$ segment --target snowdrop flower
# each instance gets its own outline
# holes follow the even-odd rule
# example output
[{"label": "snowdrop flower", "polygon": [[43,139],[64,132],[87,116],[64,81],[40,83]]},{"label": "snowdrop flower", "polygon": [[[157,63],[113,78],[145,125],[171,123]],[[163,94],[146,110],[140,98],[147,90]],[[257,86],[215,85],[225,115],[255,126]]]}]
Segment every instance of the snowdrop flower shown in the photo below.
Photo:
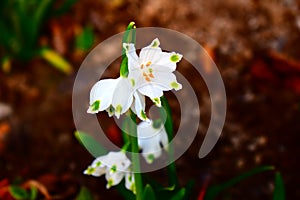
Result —
[{"label": "snowdrop flower", "polygon": [[160,43],[157,38],[152,41],[150,45],[144,48],[142,48],[139,57],[137,56],[135,48],[133,43],[123,43],[123,47],[126,51],[126,54],[128,58],[128,69],[129,71],[128,78],[133,86],[142,94],[151,98],[151,99],[157,106],[161,106],[160,98],[163,94],[163,91],[168,91],[172,89],[178,90],[182,88],[182,85],[177,82],[176,77],[173,73],[176,69],[176,63],[180,61],[183,56],[179,54],[174,52],[169,53],[167,52],[162,52],[161,48],[159,47]]},{"label": "snowdrop flower", "polygon": [[176,68],[176,63],[180,61],[183,55],[173,52],[171,53],[163,52],[159,46],[160,43],[158,39],[154,39],[150,45],[142,49],[140,53],[140,57],[137,56],[135,49],[134,44],[130,43],[123,43],[123,47],[125,48],[128,59],[128,77],[120,77],[116,79],[106,79],[98,81],[92,88],[90,94],[90,105],[87,112],[90,113],[97,113],[106,110],[110,116],[115,115],[118,119],[122,113],[126,113],[130,107],[132,111],[136,113],[139,118],[144,121],[148,120],[145,111],[145,96],[149,96],[157,106],[161,106],[160,98],[163,94],[163,91],[167,91],[173,89],[178,90],[182,88],[182,85],[177,82],[176,77],[173,73]]},{"label": "snowdrop flower", "polygon": [[105,174],[105,177],[107,181],[107,188],[109,188],[116,185],[120,183],[123,178],[125,177],[125,184],[126,188],[135,192],[135,185],[133,176],[131,172],[130,171],[131,162],[126,156],[124,152],[120,151],[121,152],[109,152],[107,155],[101,156],[95,159],[92,163],[84,172],[84,174],[95,176],[100,176]]},{"label": "snowdrop flower", "polygon": [[145,97],[138,92],[133,90],[134,89],[128,79],[124,77],[120,77],[116,79],[106,79],[98,81],[92,88],[90,94],[90,105],[87,112],[91,114],[106,110],[110,116],[115,115],[118,119],[122,113],[127,112],[130,107],[137,115],[141,120],[147,120],[145,112]]},{"label": "snowdrop flower", "polygon": [[138,144],[140,148],[142,151],[142,155],[145,159],[147,163],[151,164],[156,158],[160,157],[162,152],[162,148],[166,148],[164,149],[167,150],[168,141],[168,137],[164,127],[163,123],[156,121],[150,121],[150,123],[148,122],[141,122],[137,127]]}]

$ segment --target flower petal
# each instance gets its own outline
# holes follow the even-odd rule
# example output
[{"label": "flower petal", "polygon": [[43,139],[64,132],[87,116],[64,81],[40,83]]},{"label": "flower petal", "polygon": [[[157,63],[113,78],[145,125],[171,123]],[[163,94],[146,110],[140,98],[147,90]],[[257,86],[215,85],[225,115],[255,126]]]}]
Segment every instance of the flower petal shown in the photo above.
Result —
[{"label": "flower petal", "polygon": [[129,160],[124,152],[120,151],[118,152],[109,152],[106,156],[102,156],[101,162],[106,166],[107,166],[108,169],[112,169],[114,166],[115,168],[116,169],[112,171],[123,171],[121,172],[127,171],[128,167],[131,165],[131,161]]},{"label": "flower petal", "polygon": [[163,91],[159,85],[155,84],[154,85],[151,81],[150,83],[143,85],[136,89],[140,92],[140,93],[151,98],[152,99],[156,98],[160,98],[163,94]]},{"label": "flower petal", "polygon": [[156,63],[160,58],[162,51],[160,47],[159,48],[160,43],[158,39],[156,37],[151,43],[151,44],[146,47],[142,48],[139,56],[140,60],[140,64],[145,64],[149,62],[154,63]]},{"label": "flower petal", "polygon": [[140,94],[137,90],[134,94],[134,104],[132,104],[131,108],[134,113],[142,120],[144,120],[142,121],[148,120],[148,119],[145,112],[145,96]]},{"label": "flower petal", "polygon": [[101,159],[103,158],[99,157],[95,159],[92,163],[84,172],[84,174],[96,176],[100,176],[104,174],[106,169],[105,164],[104,166],[102,162],[101,161]]},{"label": "flower petal", "polygon": [[120,172],[110,173],[107,170],[105,177],[107,181],[107,186],[105,187],[110,188],[112,186],[114,186],[120,183],[123,178],[124,178],[125,174],[124,172]]},{"label": "flower petal", "polygon": [[149,123],[145,122],[141,122],[138,126],[137,129],[138,139],[138,143],[140,147],[142,150],[142,154],[145,159],[148,163],[152,163],[156,158],[160,157],[162,150],[160,150],[168,144],[168,140],[166,132],[163,125],[161,125],[157,128],[153,128],[153,123],[152,121]]},{"label": "flower petal", "polygon": [[152,79],[152,83],[156,85],[159,88],[164,91],[167,91],[173,89],[178,90],[182,89],[182,85],[181,84],[177,82],[176,77],[173,73],[167,72],[162,72],[154,71],[153,74],[154,78]]},{"label": "flower petal", "polygon": [[125,187],[129,190],[131,190],[135,195],[136,193],[136,188],[135,184],[134,175],[133,173],[126,173],[125,178]]},{"label": "flower petal", "polygon": [[180,61],[182,59],[182,55],[174,52],[169,53],[167,52],[161,52],[160,57],[152,66],[154,71],[172,72],[176,70],[176,63]]},{"label": "flower petal", "polygon": [[89,108],[87,112],[90,113],[96,113],[100,111],[102,111],[106,109],[110,106],[116,85],[117,85],[118,81],[117,79],[105,79],[97,82],[92,88],[90,94],[90,104]]},{"label": "flower petal", "polygon": [[127,78],[119,77],[121,78],[118,78],[119,81],[115,88],[115,89],[112,100],[112,105],[116,111],[114,113],[118,119],[119,117],[119,116],[127,111],[130,107],[133,101],[133,89],[131,84]]},{"label": "flower petal", "polygon": [[123,43],[123,48],[125,49],[126,55],[128,59],[128,70],[130,71],[134,70],[134,69],[139,67],[139,61],[138,63],[139,59],[138,56],[137,56],[135,47],[133,43]]}]

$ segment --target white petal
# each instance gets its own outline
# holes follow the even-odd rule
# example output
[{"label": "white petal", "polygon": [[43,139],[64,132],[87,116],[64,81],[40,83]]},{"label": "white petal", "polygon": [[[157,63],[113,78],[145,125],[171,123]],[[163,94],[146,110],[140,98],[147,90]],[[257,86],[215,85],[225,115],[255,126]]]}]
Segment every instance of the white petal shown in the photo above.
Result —
[{"label": "white petal", "polygon": [[143,72],[139,69],[135,69],[131,71],[129,71],[128,78],[133,88],[135,88],[135,89],[141,86],[142,85],[147,84],[147,83],[142,75]]},{"label": "white petal", "polygon": [[138,63],[139,59],[138,56],[137,56],[135,47],[133,43],[123,43],[123,48],[125,49],[126,55],[128,59],[128,70],[130,71],[134,70],[134,69],[139,67],[139,61]]},{"label": "white petal", "polygon": [[134,174],[132,173],[126,173],[125,178],[125,187],[129,190],[131,190],[135,195],[136,191],[135,182],[134,178]]},{"label": "white petal", "polygon": [[159,72],[155,71],[153,72],[154,78],[152,79],[152,83],[161,89],[161,90],[166,91],[171,90],[173,89],[178,90],[182,89],[182,85],[181,84],[177,82],[176,77],[173,73],[167,72]]},{"label": "white petal", "polygon": [[137,89],[140,93],[151,98],[152,99],[156,98],[160,98],[163,94],[163,91],[159,85],[155,84],[154,84],[150,82],[151,83],[146,84],[142,86]]},{"label": "white petal", "polygon": [[134,94],[134,103],[132,107],[132,111],[142,120],[144,120],[142,121],[148,120],[148,119],[145,112],[145,96],[140,94],[137,90]]},{"label": "white petal", "polygon": [[131,165],[131,161],[129,160],[124,152],[120,151],[121,152],[110,152],[101,160],[103,164],[107,166],[107,168],[111,169],[114,166],[116,166],[116,171],[121,172],[119,171],[125,172],[123,171],[127,171],[128,167]]},{"label": "white petal", "polygon": [[114,186],[120,183],[123,178],[124,178],[125,174],[124,172],[109,173],[109,171],[107,171],[105,177],[108,183],[107,184],[107,188],[111,188],[109,187]]},{"label": "white petal", "polygon": [[127,78],[123,78],[121,77],[120,76],[119,81],[115,88],[112,100],[112,106],[113,106],[115,110],[115,114],[119,119],[119,116],[127,111],[130,107],[133,101],[133,89],[131,84]]},{"label": "white petal", "polygon": [[163,125],[162,125],[158,128],[157,129],[153,127],[153,123],[142,122],[138,125],[137,129],[138,139],[138,143],[139,145],[142,150],[142,154],[145,159],[148,163],[152,163],[156,158],[160,157],[160,156],[162,152],[162,147],[165,147],[168,143],[166,132]]},{"label": "white petal", "polygon": [[99,157],[95,159],[92,163],[84,172],[84,174],[96,176],[100,176],[104,174],[106,169],[106,167],[101,161],[101,157]]},{"label": "white petal", "polygon": [[140,58],[140,62],[141,64],[145,64],[149,62],[150,61],[152,63],[156,63],[160,58],[160,56],[162,52],[161,48],[159,46],[159,41],[156,37],[149,46],[142,48],[139,56]]},{"label": "white petal", "polygon": [[[105,79],[97,82],[92,88],[90,94],[90,106],[87,112],[90,113],[96,113],[100,111],[102,111],[108,108],[110,105],[112,101],[113,94],[118,81],[117,79]],[[98,105],[94,106],[96,101]]]},{"label": "white petal", "polygon": [[176,70],[176,63],[180,61],[182,59],[182,55],[174,52],[169,53],[167,52],[163,52],[160,54],[160,58],[152,65],[154,71],[161,71],[168,72],[172,72]]}]

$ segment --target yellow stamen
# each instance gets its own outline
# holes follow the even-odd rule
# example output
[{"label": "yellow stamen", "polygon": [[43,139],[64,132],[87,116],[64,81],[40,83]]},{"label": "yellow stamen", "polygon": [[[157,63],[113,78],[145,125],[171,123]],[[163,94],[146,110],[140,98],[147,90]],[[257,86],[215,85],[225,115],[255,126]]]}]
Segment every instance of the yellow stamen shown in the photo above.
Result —
[{"label": "yellow stamen", "polygon": [[151,73],[150,72],[148,76],[152,78],[154,78],[154,75]]},{"label": "yellow stamen", "polygon": [[148,67],[153,63],[150,61],[148,61],[146,64],[147,68]]}]

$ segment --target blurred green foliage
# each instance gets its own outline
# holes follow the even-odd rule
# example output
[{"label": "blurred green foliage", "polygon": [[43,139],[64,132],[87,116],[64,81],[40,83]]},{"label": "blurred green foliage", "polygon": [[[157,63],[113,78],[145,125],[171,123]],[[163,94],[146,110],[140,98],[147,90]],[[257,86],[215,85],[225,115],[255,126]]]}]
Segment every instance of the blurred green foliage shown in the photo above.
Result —
[{"label": "blurred green foliage", "polygon": [[83,28],[81,32],[75,37],[75,48],[80,51],[85,52],[89,50],[92,46],[94,42],[95,38],[94,32],[90,26],[86,26],[88,27]]},{"label": "blurred green foliage", "polygon": [[15,185],[11,185],[9,188],[10,193],[14,199],[21,200],[33,200],[37,199],[38,192],[36,188],[35,187],[31,187],[30,190],[27,190],[19,186]]},{"label": "blurred green foliage", "polygon": [[[51,52],[51,58],[47,53],[45,59],[53,65],[53,66],[66,73],[70,73],[72,70],[70,64],[64,60],[61,56],[52,50],[45,47],[40,47],[38,44],[38,40],[43,26],[48,19],[62,14],[69,10],[69,8],[78,0],[65,0],[60,4],[59,8],[55,8],[55,1],[51,0],[2,0],[0,8],[0,55],[2,59],[2,68],[8,70],[10,62],[8,60],[28,61],[35,57],[44,57],[46,48],[47,52]],[[58,63],[55,59],[61,60]]]},{"label": "blurred green foliage", "polygon": [[[217,196],[219,196],[225,191],[233,187],[240,182],[257,174],[268,171],[273,171],[276,169],[272,166],[262,166],[250,170],[231,179],[225,182],[218,185],[210,186],[205,193],[205,195],[204,200],[213,200],[217,198]],[[280,173],[276,171],[275,176],[275,185],[273,195],[273,200],[285,200],[285,192],[283,180]]]}]

